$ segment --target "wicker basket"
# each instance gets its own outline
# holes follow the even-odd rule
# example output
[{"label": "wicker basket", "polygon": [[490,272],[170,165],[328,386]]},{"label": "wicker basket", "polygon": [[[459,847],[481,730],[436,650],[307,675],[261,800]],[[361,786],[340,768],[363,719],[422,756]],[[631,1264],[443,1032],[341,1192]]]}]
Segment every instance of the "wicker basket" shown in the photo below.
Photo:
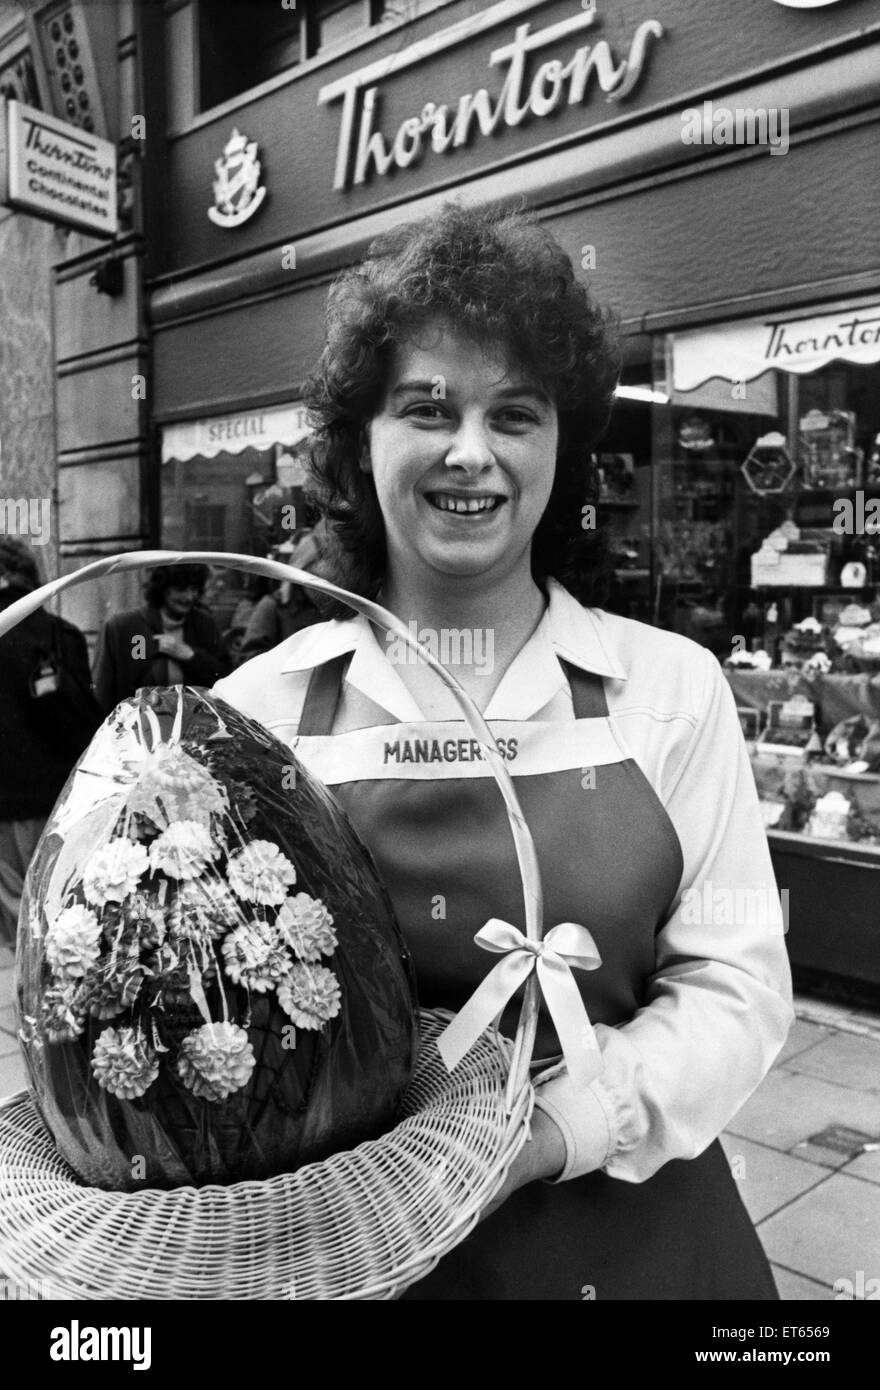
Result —
[{"label": "wicker basket", "polygon": [[[406,1098],[405,1118],[387,1135],[289,1174],[227,1186],[118,1193],[85,1187],[61,1159],[27,1092],[0,1105],[0,1274],[24,1287],[43,1286],[49,1299],[392,1299],[425,1274],[469,1233],[504,1183],[509,1167],[527,1138],[534,1096],[528,1073],[538,1016],[538,970],[529,973],[515,1041],[511,1043],[489,1030],[450,1074],[435,1045],[452,1014],[422,1011],[420,1059]],[[392,614],[371,602],[281,562],[207,552],[141,552],[98,561],[23,598],[0,615],[0,637],[63,589],[103,575],[170,563],[207,563],[289,580],[338,598],[415,649],[452,691],[496,779],[507,809],[523,886],[527,942],[542,940],[542,894],[535,849],[511,780],[483,717],[454,679]]]}]

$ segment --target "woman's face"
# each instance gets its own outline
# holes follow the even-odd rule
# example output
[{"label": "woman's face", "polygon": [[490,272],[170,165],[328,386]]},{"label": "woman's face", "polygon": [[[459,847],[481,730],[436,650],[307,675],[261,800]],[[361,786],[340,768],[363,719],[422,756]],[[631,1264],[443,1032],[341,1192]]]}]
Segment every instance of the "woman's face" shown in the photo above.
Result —
[{"label": "woman's face", "polygon": [[389,576],[399,585],[434,579],[440,584],[454,576],[482,581],[506,578],[523,567],[529,570],[531,540],[549,499],[554,477],[558,438],[557,410],[538,384],[525,379],[515,367],[437,321],[395,351],[383,405],[368,427],[369,452],[360,465],[372,473],[386,528]]}]

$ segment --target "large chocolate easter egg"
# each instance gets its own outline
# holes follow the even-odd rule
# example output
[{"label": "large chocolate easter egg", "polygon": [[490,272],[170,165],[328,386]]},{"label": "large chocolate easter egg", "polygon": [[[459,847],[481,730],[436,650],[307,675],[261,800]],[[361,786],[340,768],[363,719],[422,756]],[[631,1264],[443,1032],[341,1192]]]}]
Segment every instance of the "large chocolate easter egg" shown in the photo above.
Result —
[{"label": "large chocolate easter egg", "polygon": [[35,1101],[63,1156],[87,1184],[127,1189],[265,1178],[376,1136],[393,1124],[414,1063],[418,1031],[413,971],[388,898],[369,855],[331,794],[262,726],[204,691],[175,687],[140,692],[107,719],[78,763],[49,820],[28,875],[19,931],[18,989],[24,1052]]}]

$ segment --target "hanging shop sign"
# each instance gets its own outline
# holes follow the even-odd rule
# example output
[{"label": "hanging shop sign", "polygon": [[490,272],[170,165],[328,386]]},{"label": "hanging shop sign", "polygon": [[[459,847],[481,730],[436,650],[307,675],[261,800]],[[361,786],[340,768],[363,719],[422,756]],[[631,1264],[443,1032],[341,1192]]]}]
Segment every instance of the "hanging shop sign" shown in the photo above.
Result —
[{"label": "hanging shop sign", "polygon": [[716,377],[731,381],[750,381],[772,368],[798,374],[811,373],[835,360],[865,365],[880,362],[880,299],[821,314],[783,318],[746,320],[721,326],[672,334],[673,378],[675,391],[689,391]]},{"label": "hanging shop sign", "polygon": [[266,198],[267,188],[260,186],[261,162],[257,157],[258,145],[233,127],[232,135],[224,148],[222,156],[214,162],[216,178],[213,184],[215,204],[208,209],[208,216],[215,225],[228,229],[240,226],[255,214]]},{"label": "hanging shop sign", "polygon": [[163,464],[174,460],[185,462],[196,457],[213,458],[221,454],[239,454],[249,448],[264,450],[279,445],[291,449],[303,442],[312,432],[308,423],[306,408],[300,404],[277,408],[243,412],[212,419],[177,423],[166,426],[163,431],[162,450]]},{"label": "hanging shop sign", "polygon": [[505,72],[500,91],[482,87],[449,103],[429,100],[390,133],[378,128],[382,81],[399,70],[419,62],[519,12],[534,8],[535,0],[505,1],[472,20],[457,24],[396,54],[352,73],[320,89],[319,104],[342,102],[334,184],[336,190],[364,183],[371,172],[382,177],[395,168],[404,169],[420,162],[427,154],[446,154],[468,144],[473,137],[488,137],[529,120],[545,118],[566,105],[580,105],[598,89],[609,100],[622,100],[639,84],[654,42],[664,36],[663,26],[655,19],[644,20],[634,31],[626,57],[616,57],[606,40],[578,47],[565,62],[555,58],[541,63],[527,83],[525,66],[530,55],[590,29],[598,19],[595,3],[586,4],[579,13],[533,33],[529,21],[517,26],[513,39],[494,49],[488,56],[488,66]]},{"label": "hanging shop sign", "polygon": [[0,147],[0,202],[33,215],[98,236],[113,237],[117,232],[117,152],[114,144],[11,98],[6,104]]}]

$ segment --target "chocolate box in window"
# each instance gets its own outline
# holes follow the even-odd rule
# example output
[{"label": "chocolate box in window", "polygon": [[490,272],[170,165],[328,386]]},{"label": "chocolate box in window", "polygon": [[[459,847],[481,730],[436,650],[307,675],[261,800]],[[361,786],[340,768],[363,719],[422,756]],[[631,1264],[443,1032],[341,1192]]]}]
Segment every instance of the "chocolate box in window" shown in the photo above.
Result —
[{"label": "chocolate box in window", "polygon": [[805,697],[797,695],[786,701],[771,701],[768,706],[767,725],[757,739],[757,752],[801,758],[808,752],[821,751],[821,745],[815,726],[815,704]]}]

